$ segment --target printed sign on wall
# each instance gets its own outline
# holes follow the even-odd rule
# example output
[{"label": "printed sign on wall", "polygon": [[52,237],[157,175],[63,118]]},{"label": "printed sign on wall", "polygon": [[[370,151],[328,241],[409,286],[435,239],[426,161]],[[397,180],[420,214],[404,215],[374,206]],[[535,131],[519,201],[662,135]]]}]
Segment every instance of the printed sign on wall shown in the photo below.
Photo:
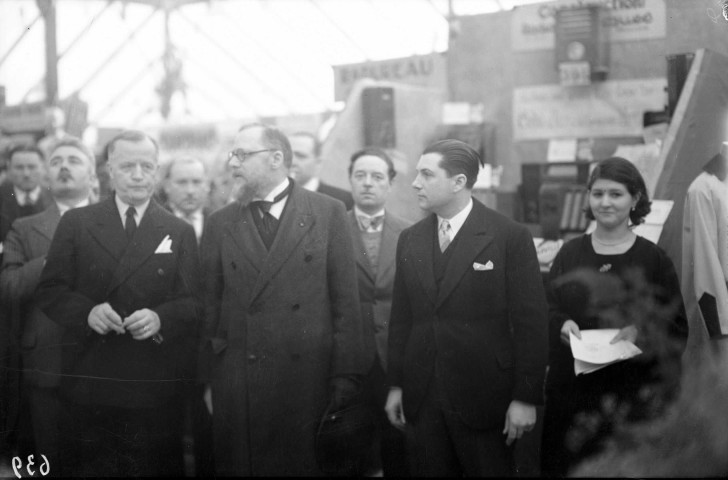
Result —
[{"label": "printed sign on wall", "polygon": [[336,101],[345,101],[355,82],[363,78],[396,82],[407,84],[439,88],[445,91],[447,87],[446,53],[433,53],[426,55],[419,55],[403,58],[333,66],[334,72],[334,92]]},{"label": "printed sign on wall", "polygon": [[592,5],[603,5],[610,11],[603,20],[611,42],[664,38],[666,34],[666,8],[664,0],[560,0],[553,2],[520,6],[513,10],[511,29],[512,51],[529,51],[554,49],[555,44],[554,29],[556,10],[563,8],[577,8]]},{"label": "printed sign on wall", "polygon": [[603,82],[589,86],[565,87],[558,85],[545,85],[515,88],[513,92],[513,131],[515,140],[527,140],[561,138],[602,137],[641,136],[644,110],[662,110],[667,102],[665,90],[667,83],[665,78],[647,79]]}]

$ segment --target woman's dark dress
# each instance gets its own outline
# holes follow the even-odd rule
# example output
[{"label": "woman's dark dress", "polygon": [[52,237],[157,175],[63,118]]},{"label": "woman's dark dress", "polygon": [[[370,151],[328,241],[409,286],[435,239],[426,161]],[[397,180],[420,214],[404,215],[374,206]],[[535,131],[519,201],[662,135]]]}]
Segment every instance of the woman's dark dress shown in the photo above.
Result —
[{"label": "woman's dark dress", "polygon": [[[549,304],[550,340],[549,370],[546,385],[546,401],[542,447],[542,476],[563,476],[580,461],[598,451],[600,444],[611,432],[618,416],[630,421],[646,419],[658,412],[659,402],[669,396],[679,376],[679,355],[684,347],[687,336],[687,324],[677,276],[672,262],[662,250],[650,241],[638,236],[630,249],[623,254],[601,255],[594,252],[590,234],[566,242],[555,259],[549,275],[548,300]],[[646,281],[656,288],[655,303],[669,312],[650,321],[646,315],[639,318],[661,325],[640,326],[636,343],[645,353],[632,359],[614,364],[597,371],[576,377],[574,371],[574,360],[569,347],[560,341],[560,330],[567,318],[575,321],[581,330],[601,328],[621,328],[629,323],[611,324],[604,317],[605,312],[623,309],[629,302],[618,294],[624,291],[609,282],[630,278],[635,269],[641,271]],[[652,332],[655,326],[663,328],[667,336],[656,340],[664,344],[666,338],[675,343],[669,355],[657,356],[644,332]],[[564,275],[582,269],[588,270],[598,286],[592,290],[574,279],[564,282]]]}]

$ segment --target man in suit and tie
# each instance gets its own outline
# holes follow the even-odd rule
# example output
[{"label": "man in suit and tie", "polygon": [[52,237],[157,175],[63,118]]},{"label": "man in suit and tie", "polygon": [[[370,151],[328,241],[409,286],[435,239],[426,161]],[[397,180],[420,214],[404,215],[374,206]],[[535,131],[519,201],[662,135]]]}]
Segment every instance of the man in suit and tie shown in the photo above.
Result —
[{"label": "man in suit and tie", "polygon": [[352,155],[349,167],[349,177],[355,207],[348,213],[352,228],[352,235],[357,265],[359,292],[365,336],[366,350],[375,354],[365,381],[365,395],[379,426],[378,451],[374,451],[370,473],[381,470],[386,477],[400,477],[408,474],[403,434],[389,423],[384,411],[388,390],[386,379],[388,330],[395,270],[395,255],[397,242],[400,234],[411,223],[386,210],[385,205],[396,171],[392,160],[386,152],[377,148],[369,148],[358,151]]},{"label": "man in suit and tie", "polygon": [[534,427],[536,420],[536,405],[541,403],[547,356],[547,307],[537,258],[531,235],[526,228],[489,209],[470,196],[478,173],[481,158],[468,144],[454,140],[442,140],[426,148],[417,165],[417,175],[413,183],[420,207],[432,214],[400,234],[397,250],[397,263],[389,337],[389,371],[390,389],[386,409],[390,422],[406,431],[412,471],[415,476],[512,476],[512,443]]},{"label": "man in suit and tie", "polygon": [[194,354],[188,339],[194,336],[201,313],[199,261],[193,227],[166,211],[151,198],[158,166],[158,146],[150,137],[140,131],[124,131],[109,142],[108,171],[115,195],[101,203],[69,211],[61,218],[50,247],[35,298],[36,303],[49,318],[64,328],[61,383],[62,409],[61,425],[65,438],[60,474],[77,476],[142,476],[181,475],[183,471],[181,444],[176,434],[179,419],[180,384],[185,375],[182,359]]},{"label": "man in suit and tie", "polygon": [[207,177],[205,164],[200,159],[189,157],[175,157],[166,165],[164,179],[164,189],[167,199],[166,207],[177,217],[186,221],[193,226],[199,243],[204,227],[204,222],[209,212],[206,208],[206,203],[210,189],[210,185]]},{"label": "man in suit and tie", "polygon": [[307,132],[296,132],[290,136],[290,141],[293,153],[292,165],[289,173],[294,180],[305,189],[321,193],[341,201],[345,204],[347,211],[353,207],[353,201],[351,193],[323,182],[318,177],[322,161],[321,156],[321,143],[315,135]]},{"label": "man in suit and tie", "polygon": [[6,238],[0,281],[0,293],[5,304],[10,306],[13,323],[19,326],[22,361],[24,393],[30,407],[30,418],[35,449],[33,453],[36,459],[42,462],[41,455],[45,455],[52,466],[58,465],[59,439],[59,415],[60,409],[59,392],[61,365],[61,350],[63,329],[51,320],[37,308],[32,300],[33,294],[38,284],[52,238],[61,216],[70,209],[88,205],[95,172],[95,158],[92,151],[77,138],[68,136],[51,147],[47,167],[52,204],[44,212],[15,220]]},{"label": "man in suit and tie", "polygon": [[50,196],[46,190],[42,188],[41,183],[44,172],[43,164],[44,160],[43,152],[36,146],[25,144],[21,144],[12,148],[9,153],[8,172],[8,180],[0,186],[0,243],[4,240],[14,221],[18,218],[35,214],[44,211],[52,202]]},{"label": "man in suit and tie", "polygon": [[206,283],[205,347],[209,353],[216,475],[245,476],[299,476],[322,475],[315,453],[316,432],[324,411],[336,412],[347,406],[359,390],[359,379],[365,372],[355,261],[348,222],[343,204],[325,196],[306,191],[288,177],[292,156],[289,140],[276,128],[256,123],[240,128],[228,159],[240,187],[237,201],[210,215],[201,246]]}]

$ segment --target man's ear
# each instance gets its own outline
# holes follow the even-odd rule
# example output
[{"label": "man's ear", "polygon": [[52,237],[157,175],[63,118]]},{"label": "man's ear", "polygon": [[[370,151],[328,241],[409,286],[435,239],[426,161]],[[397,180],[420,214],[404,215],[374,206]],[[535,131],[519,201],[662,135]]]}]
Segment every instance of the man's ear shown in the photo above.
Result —
[{"label": "man's ear", "polygon": [[461,173],[454,176],[453,178],[455,181],[453,186],[453,190],[454,192],[458,192],[463,189],[466,188],[467,181],[467,177],[466,175]]},{"label": "man's ear", "polygon": [[281,169],[284,164],[284,159],[283,152],[276,150],[271,157],[271,167],[274,169]]}]

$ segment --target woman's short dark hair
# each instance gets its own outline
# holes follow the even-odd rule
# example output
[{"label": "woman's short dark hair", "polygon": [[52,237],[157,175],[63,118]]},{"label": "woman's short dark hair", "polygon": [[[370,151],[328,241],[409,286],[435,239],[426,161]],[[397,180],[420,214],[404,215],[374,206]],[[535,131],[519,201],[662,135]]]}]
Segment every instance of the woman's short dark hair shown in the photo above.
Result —
[{"label": "woman's short dark hair", "polygon": [[348,168],[349,176],[351,176],[355,162],[360,158],[364,156],[372,156],[380,158],[387,164],[388,171],[388,175],[390,182],[396,177],[396,171],[392,159],[384,150],[374,147],[368,147],[370,148],[365,148],[356,152],[351,156],[350,163]]},{"label": "woman's short dark hair", "polygon": [[[639,171],[632,162],[620,157],[611,157],[607,159],[599,162],[593,170],[587,184],[587,188],[590,192],[593,185],[598,179],[610,180],[624,185],[627,190],[632,197],[639,197],[634,208],[630,213],[630,219],[633,225],[638,225],[644,222],[644,217],[651,212],[651,205],[644,180]],[[591,220],[596,220],[589,205],[585,207],[586,217]]]}]

